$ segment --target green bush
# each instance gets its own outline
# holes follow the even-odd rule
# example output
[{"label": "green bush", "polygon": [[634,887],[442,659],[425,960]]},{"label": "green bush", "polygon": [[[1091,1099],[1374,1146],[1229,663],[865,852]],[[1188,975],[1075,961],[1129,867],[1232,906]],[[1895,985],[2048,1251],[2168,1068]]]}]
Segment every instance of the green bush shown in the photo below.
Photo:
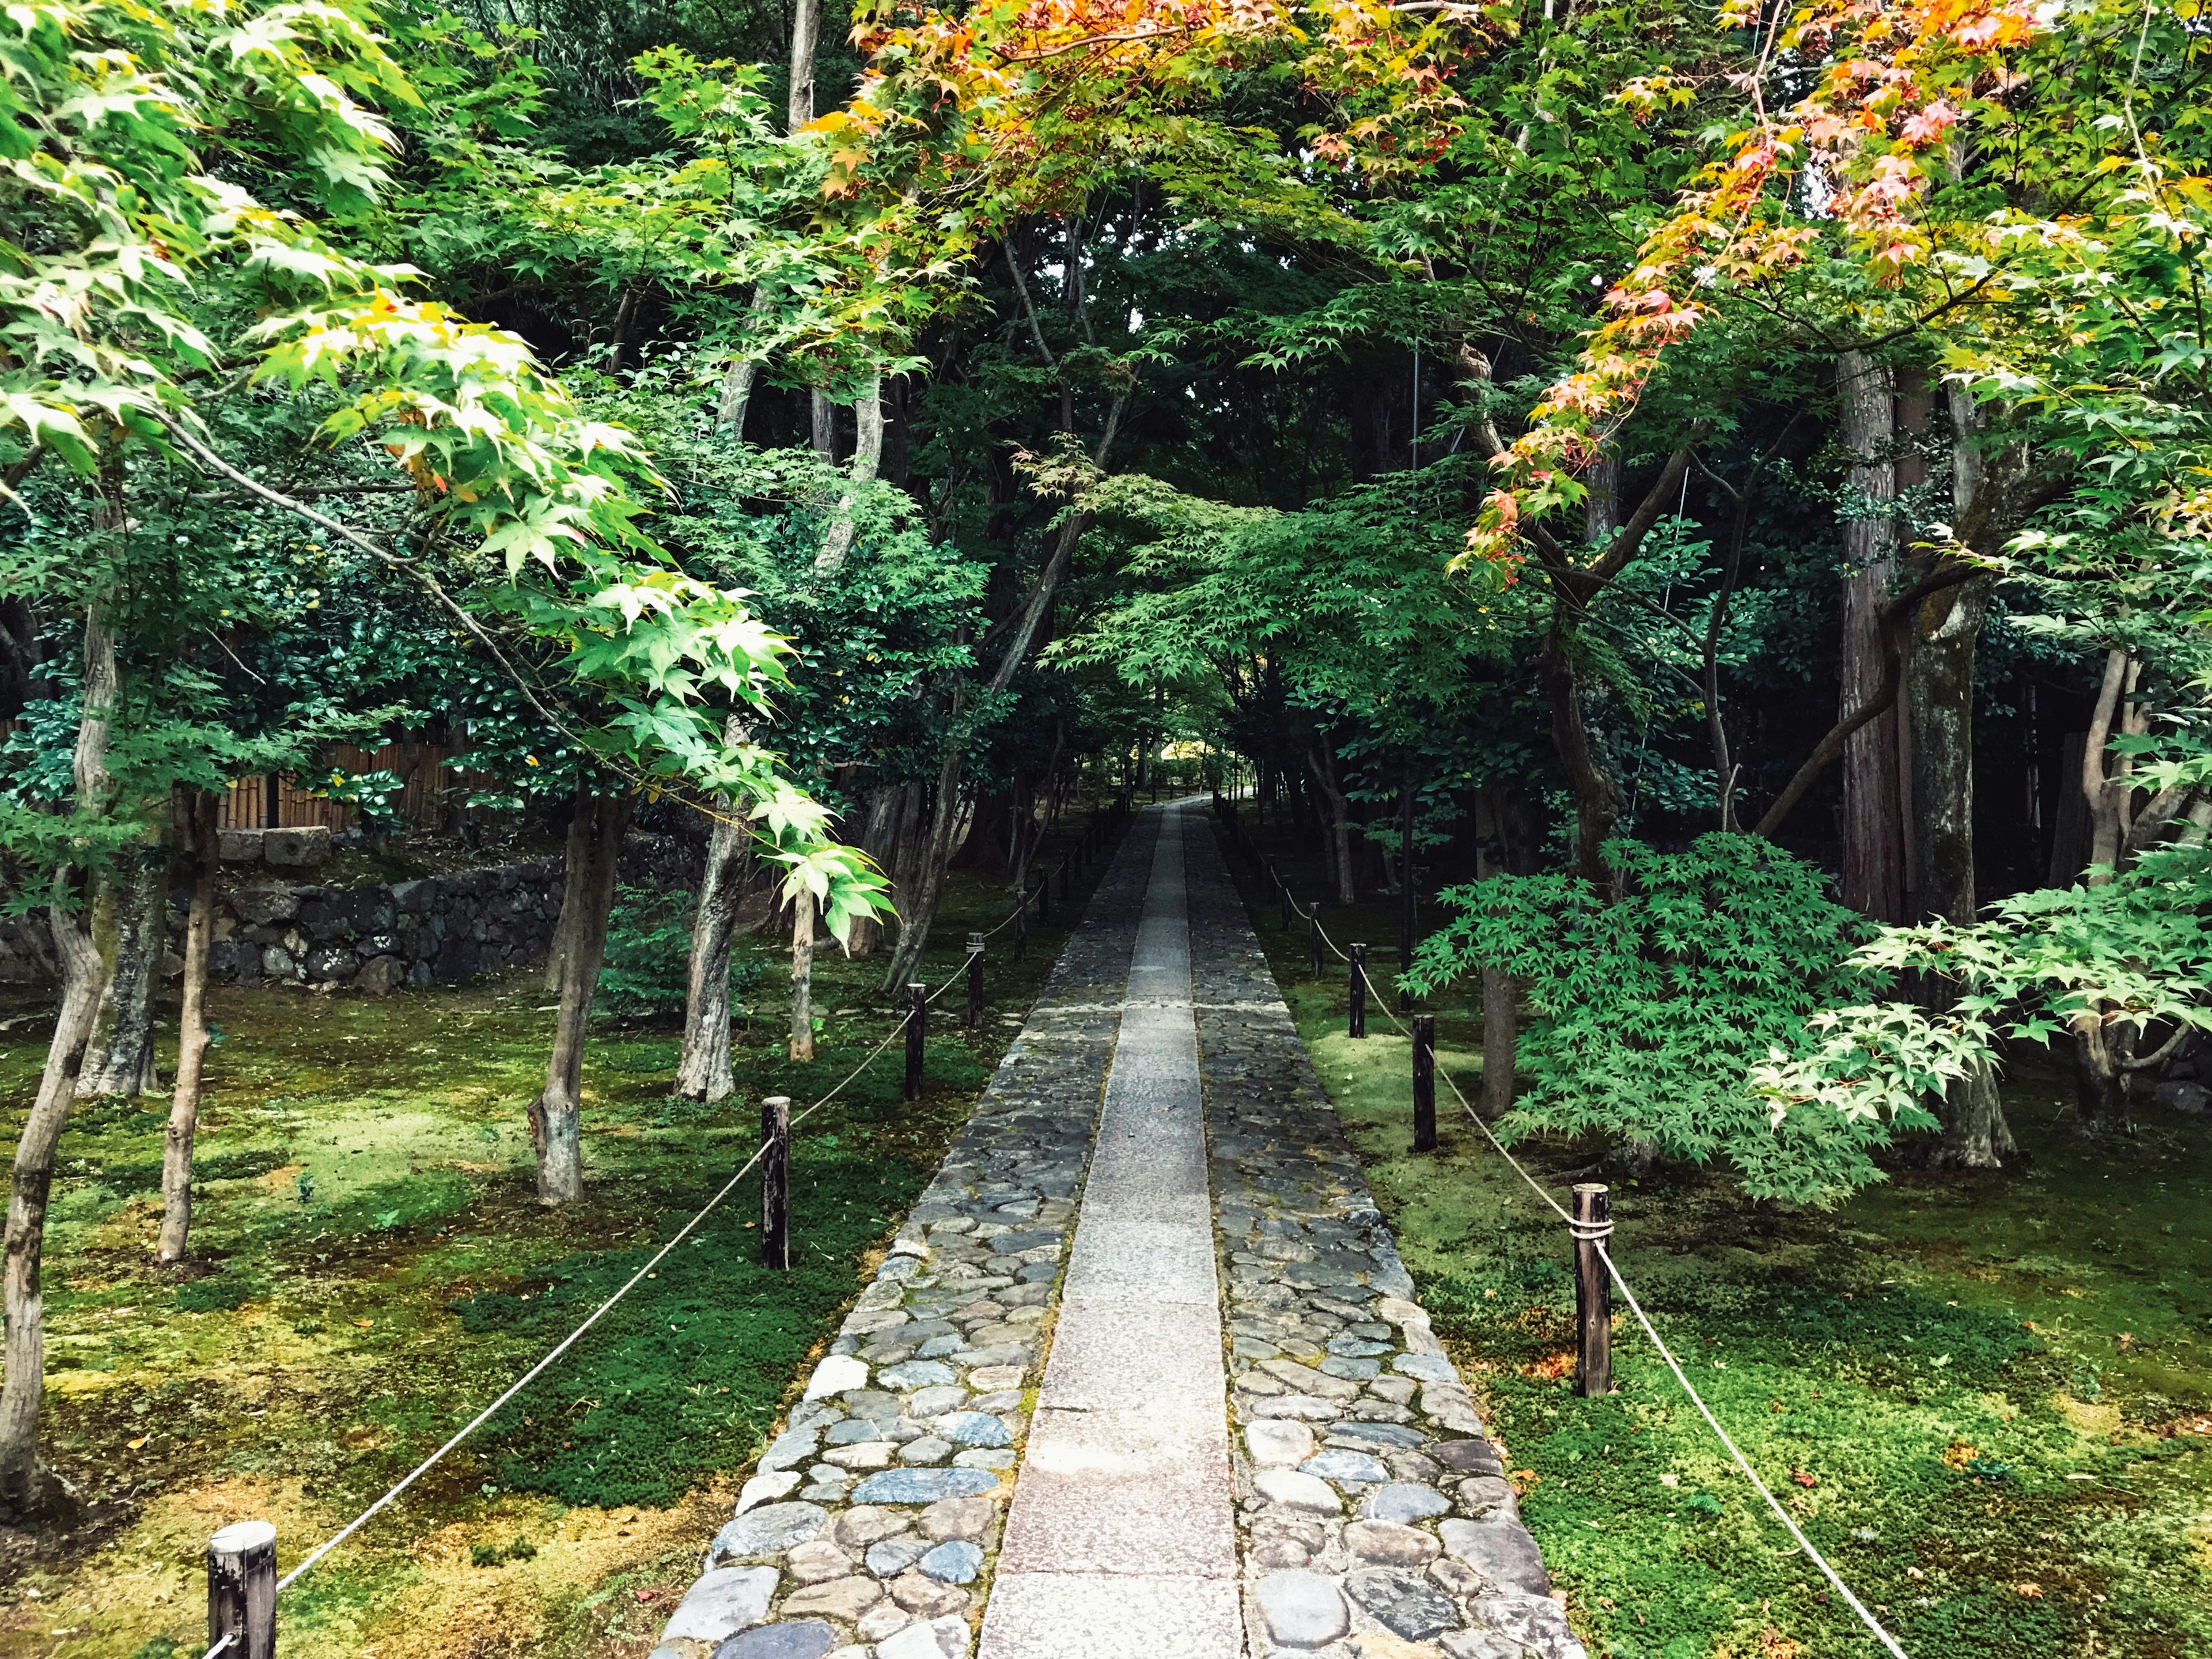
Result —
[{"label": "green bush", "polygon": [[1655,1142],[1663,1155],[1705,1165],[1717,1158],[1733,1165],[1750,1196],[1827,1205],[1881,1176],[1870,1157],[1896,1127],[1934,1127],[1934,1117],[1917,1107],[1899,1108],[1888,1121],[1800,1103],[1778,1114],[1749,1087],[1751,1068],[1799,1045],[1810,1016],[1873,988],[1845,960],[1869,930],[1863,919],[1829,899],[1820,871],[1760,838],[1716,832],[1674,854],[1621,840],[1606,849],[1625,890],[1612,901],[1571,874],[1497,877],[1441,895],[1458,917],[1420,944],[1408,983],[1430,993],[1489,963],[1505,968],[1520,983],[1534,1015],[1518,1054],[1532,1083],[1504,1123],[1511,1132],[1590,1133]]},{"label": "green bush", "polygon": [[[619,888],[598,986],[599,1007],[617,1016],[649,1017],[681,1012],[687,1000],[689,957],[696,900],[687,889]],[[731,994],[732,1015],[744,1012],[744,1000],[764,969],[762,962],[732,955]]]}]

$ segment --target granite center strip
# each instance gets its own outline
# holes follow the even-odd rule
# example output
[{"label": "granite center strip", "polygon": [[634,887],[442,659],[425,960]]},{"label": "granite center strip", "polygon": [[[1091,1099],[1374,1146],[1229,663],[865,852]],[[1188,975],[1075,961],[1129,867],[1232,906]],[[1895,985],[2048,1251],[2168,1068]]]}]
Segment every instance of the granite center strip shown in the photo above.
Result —
[{"label": "granite center strip", "polygon": [[1221,1342],[1183,887],[1184,817],[1164,815],[1054,1345],[1028,1440],[983,1632],[981,1659],[1237,1658],[1241,1653]]}]

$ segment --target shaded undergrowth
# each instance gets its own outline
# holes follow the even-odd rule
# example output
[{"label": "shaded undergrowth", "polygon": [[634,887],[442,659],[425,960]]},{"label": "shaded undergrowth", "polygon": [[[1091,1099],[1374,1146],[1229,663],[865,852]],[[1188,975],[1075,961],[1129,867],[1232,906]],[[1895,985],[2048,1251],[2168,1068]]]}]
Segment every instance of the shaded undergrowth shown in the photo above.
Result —
[{"label": "shaded undergrowth", "polygon": [[[84,1103],[64,1133],[47,1251],[47,1454],[83,1503],[70,1531],[0,1534],[0,1659],[158,1659],[204,1627],[203,1551],[212,1529],[252,1515],[274,1521],[287,1567],[408,1471],[624,1281],[751,1153],[763,1095],[811,1102],[864,1057],[896,1018],[877,987],[884,960],[817,957],[817,1060],[787,1059],[778,997],[787,945],[753,939],[762,1012],[739,1035],[735,1097],[708,1106],[668,1097],[679,1041],[670,1024],[610,1019],[594,1024],[584,1081],[587,1201],[557,1212],[536,1203],[524,1109],[541,1083],[553,1012],[535,970],[388,999],[218,988],[212,1017],[220,1029],[198,1149],[194,1259],[179,1272],[153,1266],[164,1101]],[[1000,936],[988,960],[989,1011],[980,1031],[958,1030],[957,989],[933,1012],[924,1100],[904,1103],[897,1044],[793,1134],[793,1270],[773,1274],[757,1265],[758,1185],[749,1176],[695,1237],[514,1404],[283,1600],[287,1649],[414,1659],[628,1653],[658,1627],[785,1398],[858,1289],[858,1277],[943,1154],[1049,969],[1081,890],[1014,965]],[[934,985],[963,962],[965,933],[996,922],[1008,901],[995,882],[954,872],[924,975]],[[12,1133],[33,1090],[48,1022],[31,1017],[0,1029],[0,1115]]]},{"label": "shaded undergrowth", "polygon": [[[2006,1103],[2026,1157],[2004,1172],[1935,1177],[1904,1168],[1830,1214],[1748,1203],[1722,1180],[1674,1169],[1614,1189],[1615,1257],[1700,1392],[1823,1553],[1913,1656],[2103,1654],[2172,1659],[2212,1654],[2212,1231],[2196,1199],[2212,1176],[2204,1123],[2147,1114],[2131,1137],[2093,1142],[2075,1133],[2056,1073],[2027,1059],[2014,1065]],[[1255,882],[1244,892],[1276,974],[1440,1331],[1480,1392],[1523,1492],[1524,1513],[1594,1654],[1627,1659],[1837,1659],[1875,1651],[1871,1639],[1743,1480],[1623,1308],[1616,1310],[1615,1395],[1595,1401],[1573,1395],[1571,1241],[1443,1091],[1437,1154],[1410,1155],[1409,1046],[1376,1014],[1364,1042],[1345,1036],[1343,972],[1310,976],[1300,930],[1283,933]],[[1472,1097],[1480,1075],[1479,1023],[1463,998],[1437,1000],[1441,1063]],[[1333,935],[1370,941],[1372,962],[1394,961],[1389,906],[1325,911]],[[1517,1150],[1557,1193],[1601,1148],[1538,1143]]]}]

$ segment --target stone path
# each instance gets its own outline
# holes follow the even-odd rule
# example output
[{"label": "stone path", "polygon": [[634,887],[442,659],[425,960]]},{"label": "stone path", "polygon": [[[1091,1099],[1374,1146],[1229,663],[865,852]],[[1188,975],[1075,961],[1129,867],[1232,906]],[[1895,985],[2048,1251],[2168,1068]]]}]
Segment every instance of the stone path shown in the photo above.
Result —
[{"label": "stone path", "polygon": [[651,1659],[969,1659],[980,1628],[981,1659],[1582,1659],[1470,1399],[1434,1335],[1290,1020],[1200,813],[1171,807],[1137,819],[1017,1042],[752,1479]]}]

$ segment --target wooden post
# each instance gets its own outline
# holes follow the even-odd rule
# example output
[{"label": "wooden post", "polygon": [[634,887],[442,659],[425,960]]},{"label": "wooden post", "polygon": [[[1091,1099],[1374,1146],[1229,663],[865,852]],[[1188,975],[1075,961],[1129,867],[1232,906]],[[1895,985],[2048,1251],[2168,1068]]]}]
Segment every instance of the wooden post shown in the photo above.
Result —
[{"label": "wooden post", "polygon": [[1354,942],[1350,947],[1348,1018],[1347,1036],[1352,1038],[1364,1038],[1366,1035],[1366,1014],[1367,983],[1365,970],[1366,945]]},{"label": "wooden post", "polygon": [[985,935],[972,932],[968,937],[967,988],[968,998],[966,1024],[969,1030],[979,1029],[984,1006],[984,984],[983,959],[985,949]]},{"label": "wooden post", "polygon": [[763,1098],[761,1109],[762,1159],[761,1164],[761,1261],[764,1267],[787,1272],[790,1266],[789,1224],[789,1164],[790,1097],[779,1096]]},{"label": "wooden post", "polygon": [[273,1525],[263,1520],[236,1522],[216,1532],[209,1542],[207,1559],[209,1643],[210,1649],[231,1638],[220,1659],[273,1659],[276,1645],[276,1534]]},{"label": "wooden post", "polygon": [[1413,1139],[1411,1152],[1429,1152],[1437,1149],[1435,1070],[1435,1017],[1431,1014],[1417,1014],[1413,1020]]},{"label": "wooden post", "polygon": [[1028,936],[1028,897],[1024,893],[1019,899],[1014,920],[1015,942],[1012,960],[1018,963],[1025,956]]},{"label": "wooden post", "polygon": [[1608,1187],[1599,1183],[1578,1183],[1572,1188],[1573,1219],[1571,1230],[1575,1240],[1578,1354],[1576,1393],[1582,1397],[1601,1396],[1613,1392],[1610,1371],[1611,1280],[1599,1247],[1611,1234]]},{"label": "wooden post", "polygon": [[1318,898],[1309,917],[1309,948],[1310,973],[1316,978],[1321,976],[1323,971],[1323,942],[1322,931],[1318,917],[1320,904]]},{"label": "wooden post", "polygon": [[907,988],[908,1017],[906,1026],[906,1066],[904,1097],[908,1103],[921,1100],[923,1090],[925,1026],[927,1016],[927,987],[921,982],[910,982]]},{"label": "wooden post", "polygon": [[1037,902],[1037,913],[1036,919],[1041,925],[1050,921],[1049,901],[1050,878],[1048,873],[1042,878],[1036,896]]}]

